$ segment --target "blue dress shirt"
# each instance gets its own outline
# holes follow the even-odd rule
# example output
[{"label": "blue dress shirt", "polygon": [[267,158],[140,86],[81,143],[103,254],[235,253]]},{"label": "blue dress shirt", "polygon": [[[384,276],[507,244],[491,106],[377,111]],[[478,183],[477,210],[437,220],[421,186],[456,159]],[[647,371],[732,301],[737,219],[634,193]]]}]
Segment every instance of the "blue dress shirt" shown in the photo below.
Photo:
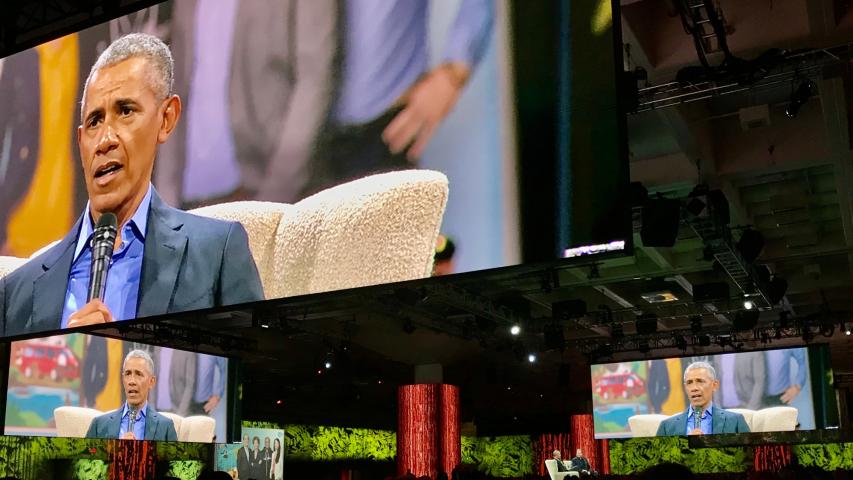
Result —
[{"label": "blue dress shirt", "polygon": [[206,402],[211,396],[216,395],[221,399],[224,394],[227,377],[227,363],[224,357],[215,356],[199,353],[197,359],[197,367],[196,384],[194,397],[194,401],[198,403]]},{"label": "blue dress shirt", "polygon": [[[769,350],[765,351],[765,358],[767,375],[766,390],[766,395],[770,396],[781,395],[789,386],[796,385],[802,389],[806,380],[806,368],[805,348],[791,348],[793,349],[775,350]],[[796,378],[792,380],[790,362],[791,358],[795,360],[797,364]]]},{"label": "blue dress shirt", "polygon": [[[121,229],[121,244],[113,254],[106,287],[104,302],[116,320],[128,320],[136,317],[144,249],[144,241],[151,200],[152,188],[149,183],[148,191],[133,216]],[[93,221],[87,203],[76,246],[67,287],[61,323],[61,328],[67,328],[69,316],[83,307],[86,303],[92,256],[90,242],[94,230]]]},{"label": "blue dress shirt", "polygon": [[[136,419],[133,425],[133,434],[137,440],[143,440],[145,436],[145,431],[147,403],[146,401],[137,412]],[[119,439],[128,431],[130,419],[130,410],[126,401],[122,413],[119,435]]]},{"label": "blue dress shirt", "polygon": [[[387,0],[347,0],[345,6],[346,12],[343,76],[340,95],[334,110],[335,120],[342,125],[364,124],[384,114],[399,98],[429,68],[428,47],[428,0],[391,1]],[[488,45],[494,19],[494,0],[462,0],[458,13],[448,34],[443,52],[438,63],[455,62],[463,63],[473,70],[484,54]]]},{"label": "blue dress shirt", "polygon": [[[711,434],[713,431],[712,421],[713,413],[713,404],[711,403],[705,411],[704,411],[699,419],[700,428],[703,434]],[[688,434],[696,427],[695,420],[696,415],[692,405],[690,405],[688,409],[686,432],[684,433]]]}]

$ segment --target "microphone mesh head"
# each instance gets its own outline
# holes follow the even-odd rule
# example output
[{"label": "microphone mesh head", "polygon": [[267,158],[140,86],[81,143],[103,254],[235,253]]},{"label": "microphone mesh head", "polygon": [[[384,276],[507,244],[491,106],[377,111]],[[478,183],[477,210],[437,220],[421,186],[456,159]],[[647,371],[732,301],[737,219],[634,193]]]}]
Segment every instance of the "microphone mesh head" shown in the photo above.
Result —
[{"label": "microphone mesh head", "polygon": [[117,228],[117,218],[115,214],[111,212],[104,212],[101,216],[97,224],[96,228],[109,227]]}]

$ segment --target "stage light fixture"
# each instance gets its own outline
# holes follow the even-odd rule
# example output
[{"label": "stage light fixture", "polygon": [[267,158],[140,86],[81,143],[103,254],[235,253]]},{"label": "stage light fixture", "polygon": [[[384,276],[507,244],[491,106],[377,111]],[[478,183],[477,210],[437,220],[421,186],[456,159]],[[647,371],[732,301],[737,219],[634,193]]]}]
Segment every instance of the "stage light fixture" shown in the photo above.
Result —
[{"label": "stage light fixture", "polygon": [[510,333],[515,336],[519,335],[521,333],[521,329],[520,325],[516,324],[510,328]]},{"label": "stage light fixture", "polygon": [[324,368],[327,369],[327,370],[332,368],[332,364],[330,360],[329,362],[328,360],[324,362]]},{"label": "stage light fixture", "polygon": [[535,354],[531,353],[530,355],[529,353],[527,358],[529,363],[535,363],[537,359],[537,357]]},{"label": "stage light fixture", "polygon": [[790,97],[789,103],[785,109],[785,115],[790,118],[795,118],[798,114],[801,108],[817,90],[816,84],[807,78],[799,86]]},{"label": "stage light fixture", "polygon": [[623,327],[621,323],[615,323],[610,326],[611,334],[611,338],[615,340],[620,339],[624,337],[624,332]]},{"label": "stage light fixture", "polygon": [[648,335],[653,334],[657,332],[658,324],[658,319],[657,315],[650,313],[645,313],[637,316],[635,323],[637,333],[641,335]]},{"label": "stage light fixture", "polygon": [[849,328],[845,330],[845,335],[850,336],[851,334],[851,328],[850,330]]},{"label": "stage light fixture", "polygon": [[693,334],[697,334],[701,332],[702,328],[702,319],[700,315],[695,315],[690,318],[690,329]]},{"label": "stage light fixture", "polygon": [[745,300],[743,303],[744,308],[747,310],[752,310],[755,306],[755,304],[750,300]]}]

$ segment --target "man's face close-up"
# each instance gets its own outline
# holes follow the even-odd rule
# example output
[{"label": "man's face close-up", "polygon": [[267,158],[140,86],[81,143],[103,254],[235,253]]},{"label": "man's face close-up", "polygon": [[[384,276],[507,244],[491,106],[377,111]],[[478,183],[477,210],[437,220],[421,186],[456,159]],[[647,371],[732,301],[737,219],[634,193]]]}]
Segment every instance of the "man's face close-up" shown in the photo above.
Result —
[{"label": "man's face close-up", "polygon": [[158,99],[148,80],[154,72],[145,58],[135,57],[101,69],[92,77],[83,106],[82,124],[78,129],[78,141],[84,177],[92,209],[97,214],[111,211],[119,214],[144,196],[150,181],[157,145],[168,137],[168,132],[163,132],[163,111],[167,103],[162,99]]},{"label": "man's face close-up", "polygon": [[147,400],[149,390],[154,386],[155,380],[148,368],[147,362],[143,358],[133,357],[126,360],[124,365],[122,375],[122,381],[128,404],[132,407],[141,407],[143,403]]},{"label": "man's face close-up", "polygon": [[714,391],[718,388],[719,384],[718,380],[712,380],[710,373],[707,369],[701,368],[690,369],[686,374],[684,384],[686,393],[691,404],[695,409],[699,407],[706,408],[710,403],[712,399]]}]

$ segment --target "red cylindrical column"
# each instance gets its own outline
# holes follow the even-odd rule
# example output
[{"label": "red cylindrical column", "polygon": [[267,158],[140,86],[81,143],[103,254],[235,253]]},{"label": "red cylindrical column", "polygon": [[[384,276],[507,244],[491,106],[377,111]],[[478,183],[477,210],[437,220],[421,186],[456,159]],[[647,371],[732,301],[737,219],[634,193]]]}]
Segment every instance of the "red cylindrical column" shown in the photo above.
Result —
[{"label": "red cylindrical column", "polygon": [[410,472],[416,476],[426,475],[434,478],[440,470],[449,474],[455,466],[461,462],[461,440],[459,430],[459,390],[457,386],[433,384],[402,385],[398,391],[397,467],[398,475]]},{"label": "red cylindrical column", "polygon": [[601,469],[601,464],[599,460],[599,454],[594,436],[593,423],[593,418],[592,414],[576,414],[570,416],[570,430],[572,449],[570,453],[564,456],[564,458],[573,458],[577,448],[581,448],[584,455],[588,460],[592,469],[597,471]]},{"label": "red cylindrical column", "polygon": [[600,470],[598,470],[600,474],[610,474],[609,440],[607,439],[596,440],[599,446],[600,462]]},{"label": "red cylindrical column", "polygon": [[441,404],[439,420],[440,430],[440,460],[439,465],[449,477],[454,468],[461,463],[461,438],[460,433],[459,410],[460,401],[459,396],[460,392],[457,386],[444,384],[440,386],[440,400]]}]

